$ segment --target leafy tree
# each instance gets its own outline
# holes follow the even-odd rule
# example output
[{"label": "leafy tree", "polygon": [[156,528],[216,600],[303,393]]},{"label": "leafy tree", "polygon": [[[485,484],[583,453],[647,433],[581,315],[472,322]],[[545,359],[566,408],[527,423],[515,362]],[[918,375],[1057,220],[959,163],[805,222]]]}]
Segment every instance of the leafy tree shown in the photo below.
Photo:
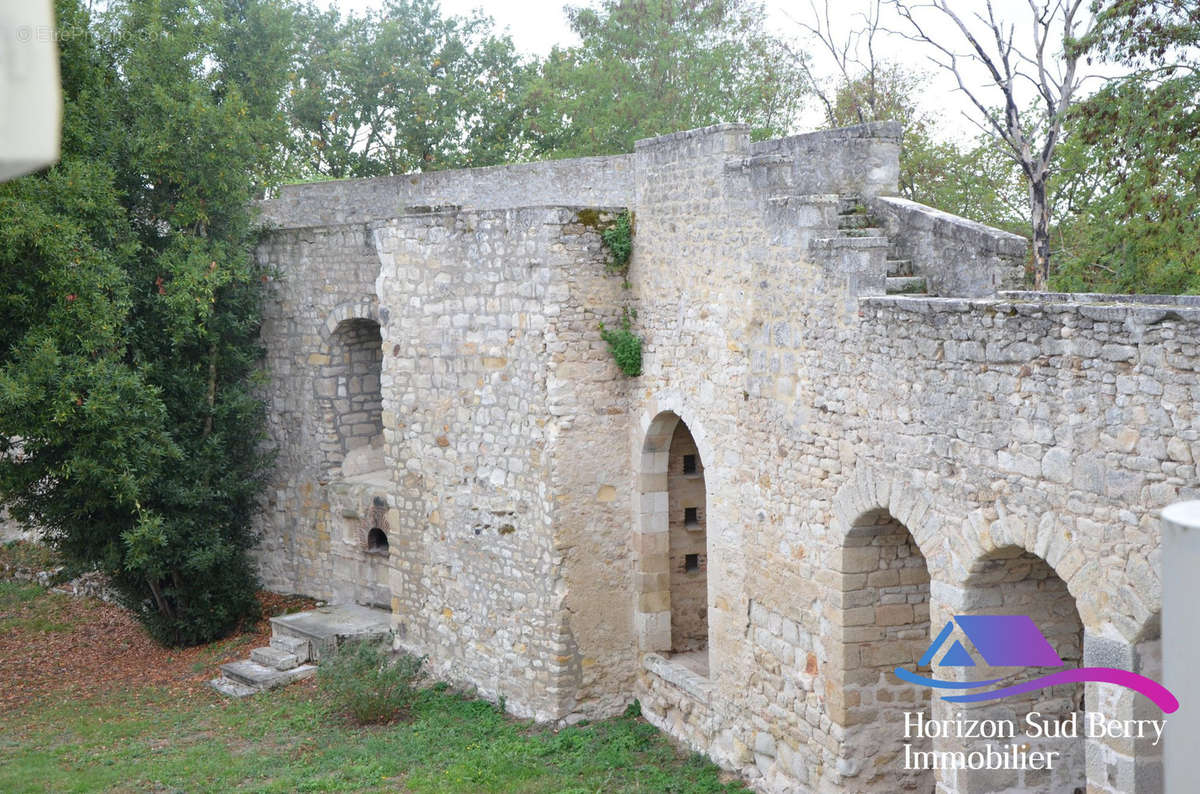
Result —
[{"label": "leafy tree", "polygon": [[571,28],[581,37],[579,47],[553,48],[528,93],[526,129],[535,155],[572,157],[632,151],[636,139],[727,121],[748,121],[757,139],[784,133],[792,127],[807,89],[803,74],[786,55],[780,42],[764,30],[762,6],[750,0],[604,0],[596,7],[568,7]]},{"label": "leafy tree", "polygon": [[[5,453],[0,469],[0,497],[18,519],[40,526],[68,558],[103,568],[152,633],[165,643],[192,644],[222,635],[255,610],[255,579],[246,553],[253,542],[249,521],[267,462],[258,449],[264,412],[249,383],[258,359],[257,330],[261,277],[250,253],[254,234],[249,200],[283,142],[265,114],[284,86],[263,82],[264,72],[237,69],[220,36],[226,5],[212,0],[125,0],[92,19],[78,0],[58,0],[65,115],[62,162],[48,171],[0,186],[0,209],[9,220],[0,232],[0,326],[0,433]],[[254,14],[276,4],[264,0],[240,4]],[[244,96],[257,96],[258,113]]]},{"label": "leafy tree", "polygon": [[1137,292],[1200,292],[1200,148],[1195,144],[1200,130],[1200,6],[1181,0],[1111,0],[1099,7],[1097,31],[1082,44],[1097,56],[1127,66],[1129,73],[1111,82],[1080,105],[1072,120],[1083,145],[1069,173],[1084,173],[1092,176],[1060,234],[1067,249],[1064,264],[1053,282],[1061,289]]},{"label": "leafy tree", "polygon": [[388,0],[381,10],[343,17],[335,8],[323,13],[309,7],[301,22],[301,56],[294,70],[287,105],[293,136],[294,168],[300,176],[360,177],[438,169],[489,165],[512,161],[520,156],[520,100],[531,69],[517,54],[509,37],[494,35],[490,19],[477,13],[469,18],[442,17],[435,0]]}]

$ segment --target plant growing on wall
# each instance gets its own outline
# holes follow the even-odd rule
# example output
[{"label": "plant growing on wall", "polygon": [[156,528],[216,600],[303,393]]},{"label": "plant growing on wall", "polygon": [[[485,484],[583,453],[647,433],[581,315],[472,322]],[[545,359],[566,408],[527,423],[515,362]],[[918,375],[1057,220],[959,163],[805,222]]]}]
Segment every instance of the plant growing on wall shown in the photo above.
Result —
[{"label": "plant growing on wall", "polygon": [[631,331],[632,317],[636,316],[636,312],[632,312],[626,307],[619,327],[615,329],[607,329],[603,323],[599,325],[601,337],[607,344],[618,366],[624,374],[631,377],[640,375],[642,366],[642,339]]},{"label": "plant growing on wall", "polygon": [[632,250],[632,218],[629,210],[625,210],[616,219],[613,225],[603,230],[601,234],[603,242],[608,249],[611,257],[608,267],[609,271],[623,275],[627,273]]},{"label": "plant growing on wall", "polygon": [[[599,323],[600,336],[608,345],[618,366],[625,375],[633,377],[641,374],[642,360],[642,339],[632,331],[632,321],[636,316],[636,311],[625,307],[619,327],[612,329],[606,328],[603,323]],[[613,223],[600,231],[602,241],[610,256],[606,268],[609,273],[622,275],[623,287],[628,290],[631,286],[627,276],[632,250],[633,220],[630,211],[626,209],[618,215]]]}]

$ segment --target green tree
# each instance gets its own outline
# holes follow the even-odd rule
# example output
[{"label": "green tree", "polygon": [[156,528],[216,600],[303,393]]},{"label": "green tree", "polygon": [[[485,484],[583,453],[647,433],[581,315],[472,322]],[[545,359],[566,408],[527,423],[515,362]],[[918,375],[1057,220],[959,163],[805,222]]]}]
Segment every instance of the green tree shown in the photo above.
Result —
[{"label": "green tree", "polygon": [[748,122],[756,139],[786,133],[794,123],[807,89],[803,75],[784,51],[781,43],[764,30],[762,5],[748,0],[604,0],[596,7],[568,7],[571,27],[582,39],[579,47],[553,48],[528,93],[526,130],[535,155],[571,157],[632,151],[636,139],[727,121]]},{"label": "green tree", "polygon": [[1091,175],[1061,230],[1066,257],[1053,283],[1060,289],[1160,293],[1200,292],[1200,149],[1196,142],[1200,132],[1200,6],[1181,0],[1111,0],[1099,7],[1097,31],[1082,45],[1095,55],[1129,68],[1129,73],[1111,82],[1079,106],[1072,120],[1082,146],[1062,176]]},{"label": "green tree", "polygon": [[301,22],[301,54],[292,76],[287,106],[293,137],[294,169],[299,176],[362,177],[448,168],[481,166],[508,162],[520,157],[521,97],[531,69],[517,54],[509,37],[493,34],[491,20],[477,13],[469,18],[442,17],[435,0],[388,0],[381,10],[343,17],[335,8],[322,13],[310,7]]},{"label": "green tree", "polygon": [[[284,86],[257,81],[266,73],[239,72],[220,45],[225,5],[212,0],[125,0],[92,19],[78,0],[58,0],[65,115],[62,162],[48,171],[0,186],[0,209],[9,220],[0,233],[0,272],[6,297],[0,305],[0,433],[5,453],[0,470],[0,496],[16,518],[45,528],[49,540],[75,561],[97,565],[111,576],[126,602],[161,641],[187,645],[220,636],[254,611],[256,583],[247,553],[253,541],[249,522],[267,462],[260,450],[264,411],[250,389],[258,358],[257,327],[262,277],[250,253],[255,238],[250,199],[283,143],[268,110]],[[257,96],[258,112],[243,94]]]}]

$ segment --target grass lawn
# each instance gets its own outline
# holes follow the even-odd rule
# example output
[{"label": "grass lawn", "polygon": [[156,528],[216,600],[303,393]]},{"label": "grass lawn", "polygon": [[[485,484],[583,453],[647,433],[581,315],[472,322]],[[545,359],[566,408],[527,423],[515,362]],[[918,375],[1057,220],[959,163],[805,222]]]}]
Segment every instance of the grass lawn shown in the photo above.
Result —
[{"label": "grass lawn", "polygon": [[[508,718],[491,705],[438,687],[422,692],[410,723],[370,728],[350,727],[333,711],[316,680],[239,701],[227,700],[199,685],[225,656],[241,654],[254,637],[228,640],[217,647],[168,652],[122,639],[129,651],[173,672],[174,678],[139,670],[127,653],[94,672],[102,683],[85,686],[79,679],[89,668],[68,658],[38,656],[43,645],[73,649],[72,638],[84,643],[77,654],[86,657],[104,638],[87,635],[88,627],[117,608],[94,601],[64,596],[31,585],[0,581],[0,688],[22,687],[17,670],[48,666],[62,675],[38,678],[38,691],[15,703],[0,704],[0,792],[205,792],[400,791],[423,792],[722,792],[745,791],[700,757],[678,753],[658,731],[631,712],[621,718],[554,731]],[[23,664],[7,665],[27,648],[34,658]]]}]

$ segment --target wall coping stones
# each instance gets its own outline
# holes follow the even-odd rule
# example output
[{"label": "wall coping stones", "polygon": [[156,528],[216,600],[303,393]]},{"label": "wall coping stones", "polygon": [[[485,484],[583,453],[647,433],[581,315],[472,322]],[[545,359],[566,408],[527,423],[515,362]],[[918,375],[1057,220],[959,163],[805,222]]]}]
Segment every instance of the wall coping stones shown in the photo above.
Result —
[{"label": "wall coping stones", "polygon": [[774,139],[755,142],[751,147],[752,154],[760,154],[791,148],[791,144],[868,138],[901,140],[904,126],[899,122],[891,121],[877,121],[851,126],[810,132]]},{"label": "wall coping stones", "polygon": [[892,213],[903,216],[904,225],[920,231],[932,231],[938,226],[943,233],[951,233],[976,251],[1022,257],[1026,254],[1029,243],[1025,237],[995,228],[906,199],[890,196],[880,196],[867,200],[871,211],[880,214]]},{"label": "wall coping stones", "polygon": [[[923,296],[872,296],[859,298],[861,308],[892,309],[927,315],[951,313],[986,312],[1032,316],[1051,314],[1075,314],[1089,319],[1105,321],[1128,321],[1141,325],[1149,325],[1168,319],[1200,323],[1200,303],[1182,303],[1173,308],[1165,308],[1159,303],[1118,302],[1110,305],[1075,299],[1074,293],[1003,293],[1001,298],[943,298]],[[1029,300],[1024,296],[1040,296],[1044,300]],[[1004,299],[1010,295],[1021,299]],[[1139,296],[1124,296],[1131,299]]]},{"label": "wall coping stones", "polygon": [[405,205],[463,204],[481,208],[506,207],[525,204],[554,203],[589,203],[594,196],[599,204],[633,201],[633,154],[610,155],[425,172],[367,178],[330,180],[281,186],[277,196],[257,202],[266,228],[306,228],[362,223],[396,216]]},{"label": "wall coping stones", "polygon": [[737,122],[726,122],[695,129],[676,132],[638,140],[634,144],[635,152],[642,150],[676,142],[708,137],[717,133],[726,132],[749,133],[751,128],[749,124]]},{"label": "wall coping stones", "polygon": [[1136,304],[1171,305],[1189,307],[1200,307],[1200,295],[1124,294],[1090,293],[1039,292],[1033,291],[1002,291],[997,294],[1000,298],[1017,301],[1088,303],[1113,304]]},{"label": "wall coping stones", "polygon": [[706,705],[711,705],[714,692],[713,682],[657,653],[648,653],[643,656],[643,665],[644,669],[676,687],[698,701]]}]

